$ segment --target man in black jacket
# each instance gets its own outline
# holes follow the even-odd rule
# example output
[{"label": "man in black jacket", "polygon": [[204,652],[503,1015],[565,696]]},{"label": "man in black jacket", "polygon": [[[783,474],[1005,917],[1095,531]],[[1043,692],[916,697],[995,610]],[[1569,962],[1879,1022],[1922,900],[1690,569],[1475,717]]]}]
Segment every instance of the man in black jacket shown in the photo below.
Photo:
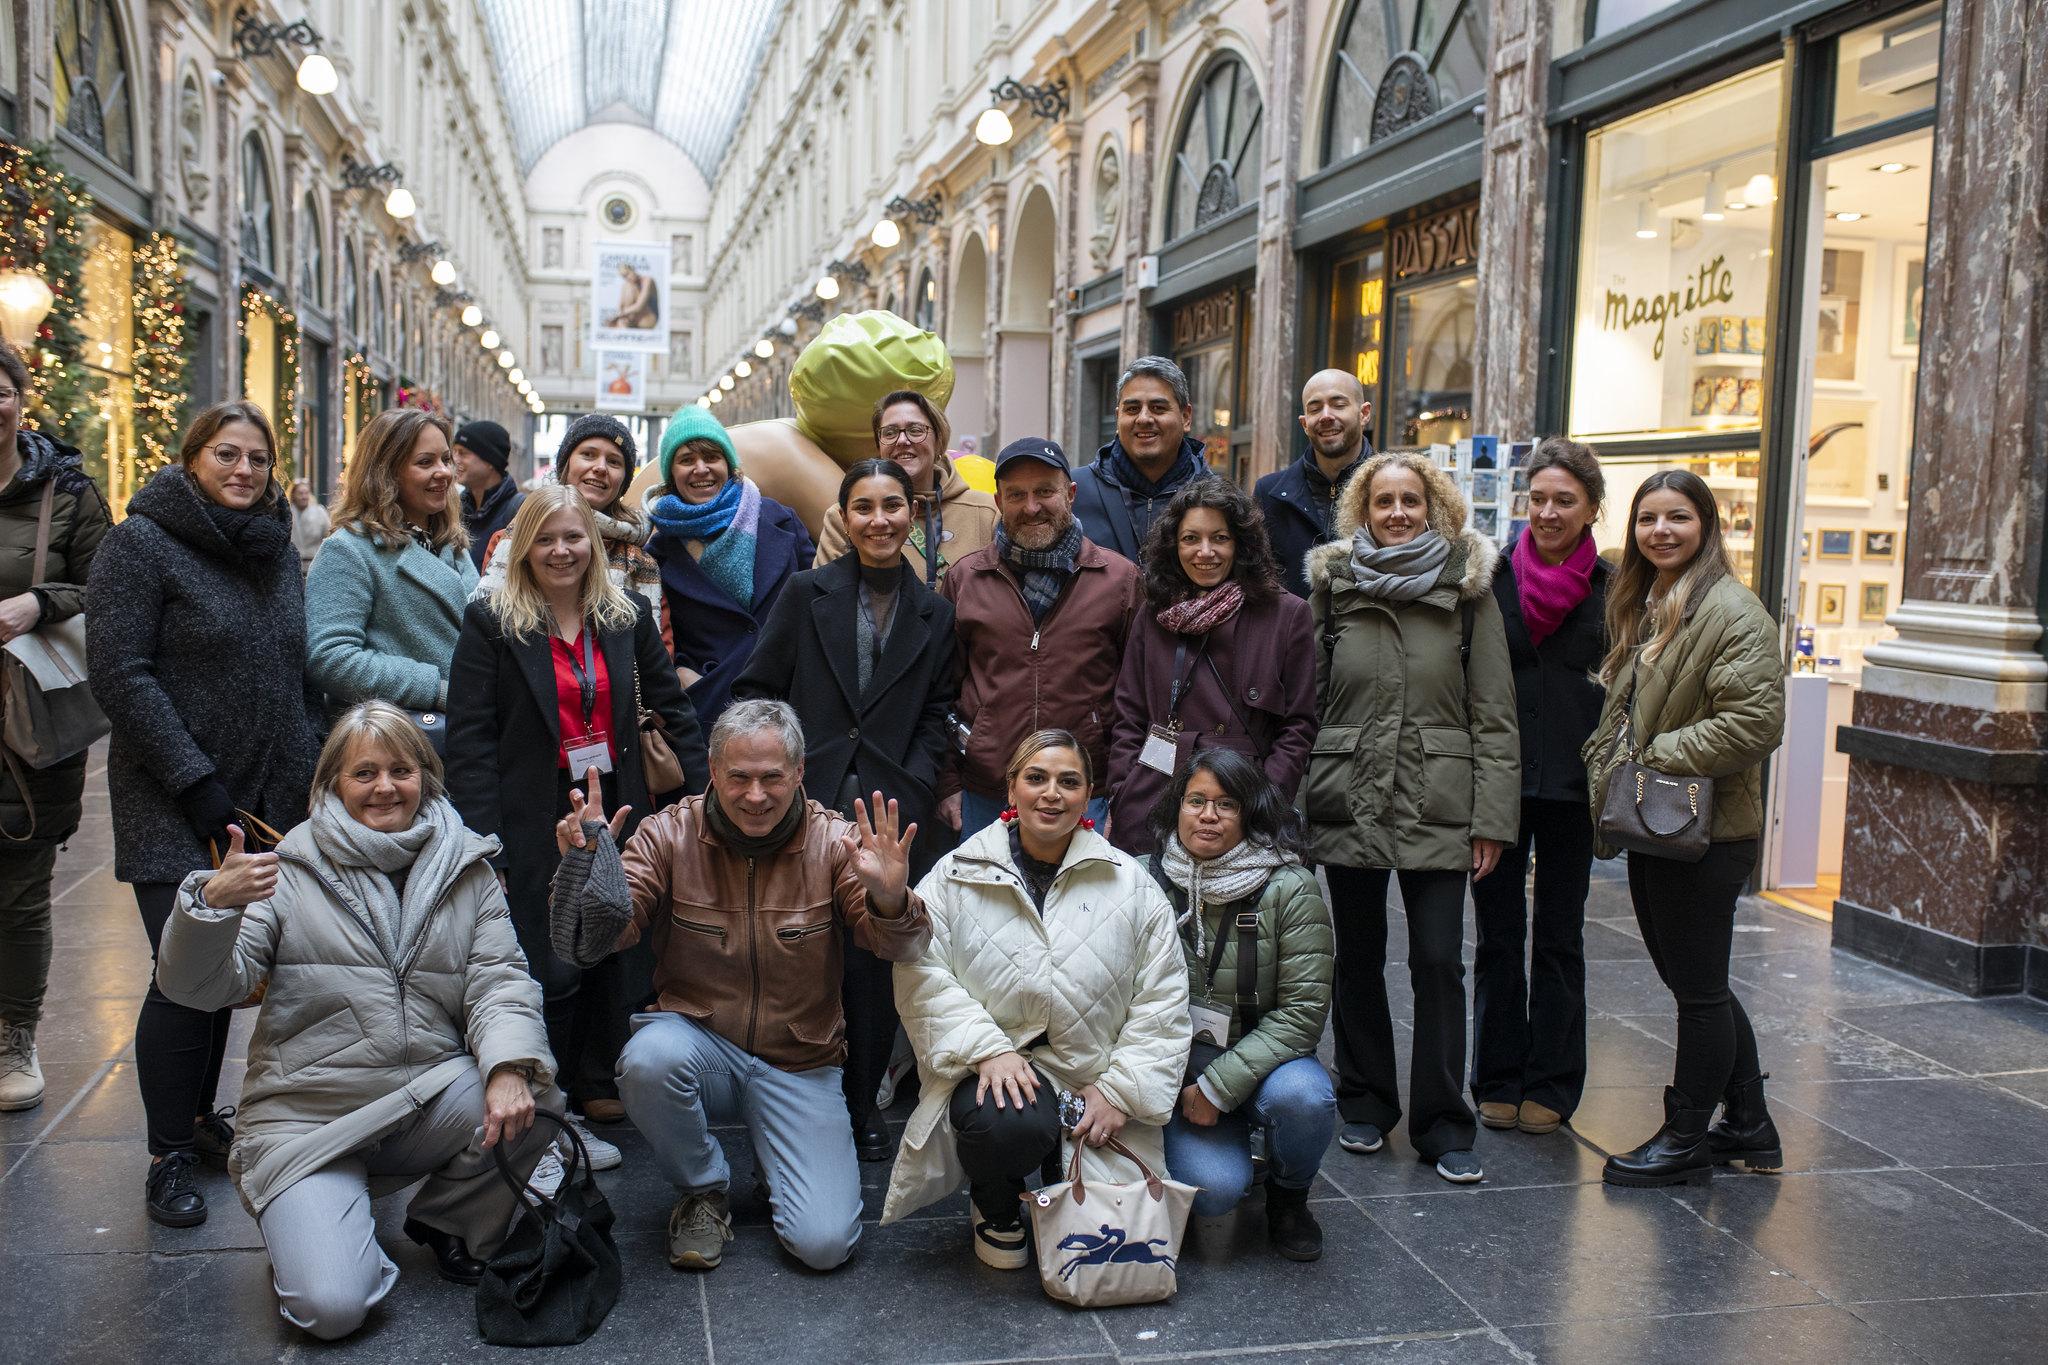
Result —
[{"label": "man in black jacket", "polygon": [[1193,414],[1189,384],[1181,368],[1165,356],[1143,356],[1125,371],[1118,384],[1117,437],[1099,449],[1096,461],[1076,471],[1073,511],[1089,540],[1135,563],[1142,560],[1142,545],[1154,519],[1174,494],[1191,481],[1215,476],[1205,460],[1202,443],[1187,434]]},{"label": "man in black jacket", "polygon": [[1297,460],[1285,468],[1260,478],[1253,493],[1268,525],[1273,550],[1288,588],[1299,597],[1309,596],[1304,560],[1310,550],[1332,538],[1335,498],[1345,480],[1361,462],[1375,454],[1367,433],[1373,407],[1357,378],[1345,370],[1328,368],[1313,375],[1304,386],[1300,424],[1310,444]]},{"label": "man in black jacket", "polygon": [[468,553],[481,573],[490,539],[496,532],[509,525],[523,501],[524,494],[509,476],[510,439],[505,427],[489,420],[467,422],[457,431],[453,443],[458,478],[462,486],[461,513],[469,538]]}]

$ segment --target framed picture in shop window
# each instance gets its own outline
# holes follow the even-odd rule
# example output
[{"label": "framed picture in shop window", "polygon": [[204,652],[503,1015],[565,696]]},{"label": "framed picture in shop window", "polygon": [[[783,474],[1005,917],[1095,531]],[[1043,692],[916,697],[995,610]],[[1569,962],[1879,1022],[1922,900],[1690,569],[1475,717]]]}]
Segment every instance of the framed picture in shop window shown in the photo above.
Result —
[{"label": "framed picture in shop window", "polygon": [[1855,546],[1855,532],[1850,529],[1822,529],[1818,532],[1819,541],[1816,553],[1818,559],[1824,561],[1853,561]]},{"label": "framed picture in shop window", "polygon": [[1858,361],[1865,252],[1859,249],[1828,247],[1823,250],[1819,297],[1814,323],[1815,381],[1843,386],[1854,385],[1858,379]]},{"label": "framed picture in shop window", "polygon": [[1890,563],[1897,558],[1897,532],[1893,530],[1863,530],[1862,535],[1861,557],[1864,561]]},{"label": "framed picture in shop window", "polygon": [[1821,625],[1840,625],[1844,623],[1845,613],[1846,585],[1833,583],[1823,583],[1818,586],[1817,599],[1816,622]]},{"label": "framed picture in shop window", "polygon": [[1866,625],[1882,624],[1888,610],[1889,586],[1887,582],[1866,580],[1862,583],[1859,607],[1859,623]]},{"label": "framed picture in shop window", "polygon": [[1900,249],[1895,255],[1893,278],[1890,343],[1891,354],[1900,357],[1918,356],[1924,303],[1925,251]]}]

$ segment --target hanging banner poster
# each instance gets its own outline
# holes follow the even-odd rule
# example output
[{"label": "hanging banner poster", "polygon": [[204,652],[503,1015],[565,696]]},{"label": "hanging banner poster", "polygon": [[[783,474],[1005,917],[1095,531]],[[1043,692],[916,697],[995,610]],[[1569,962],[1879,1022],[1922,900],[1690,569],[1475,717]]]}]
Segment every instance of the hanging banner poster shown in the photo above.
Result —
[{"label": "hanging banner poster", "polygon": [[668,287],[671,257],[667,244],[600,241],[595,248],[591,300],[591,346],[594,351],[632,351],[658,353],[667,351]]},{"label": "hanging banner poster", "polygon": [[645,409],[648,371],[648,356],[644,353],[623,353],[600,351],[594,353],[597,379],[595,402],[598,411],[639,411]]}]

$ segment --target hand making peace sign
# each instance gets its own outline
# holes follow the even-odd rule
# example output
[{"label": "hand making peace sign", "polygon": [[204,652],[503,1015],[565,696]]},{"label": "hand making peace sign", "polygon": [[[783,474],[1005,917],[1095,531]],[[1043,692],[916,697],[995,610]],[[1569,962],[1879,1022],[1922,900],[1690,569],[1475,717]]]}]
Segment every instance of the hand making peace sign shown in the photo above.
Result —
[{"label": "hand making peace sign", "polygon": [[[586,845],[582,827],[586,821],[607,822],[602,803],[601,778],[599,770],[593,766],[588,770],[585,792],[572,788],[570,794],[570,810],[558,823],[555,830],[558,853],[565,856],[571,848],[581,848]],[[628,805],[620,808],[609,820],[609,829],[615,844],[619,841],[632,807]]]}]

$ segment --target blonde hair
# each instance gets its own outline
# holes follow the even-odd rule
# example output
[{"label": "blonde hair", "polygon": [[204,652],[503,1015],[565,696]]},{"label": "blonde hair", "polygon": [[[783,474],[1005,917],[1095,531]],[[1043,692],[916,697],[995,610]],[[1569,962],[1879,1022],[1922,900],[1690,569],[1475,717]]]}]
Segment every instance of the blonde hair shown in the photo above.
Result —
[{"label": "blonde hair", "polygon": [[1084,779],[1092,792],[1094,785],[1091,760],[1087,750],[1070,731],[1048,727],[1029,734],[1016,746],[1005,773],[1006,788],[1015,782],[1022,771],[1037,754],[1053,748],[1069,748],[1079,756]]},{"label": "blonde hair", "polygon": [[590,554],[580,591],[580,617],[595,621],[600,631],[630,628],[635,620],[635,608],[622,590],[612,582],[606,550],[594,512],[577,489],[557,483],[527,494],[506,535],[509,545],[505,584],[489,599],[493,610],[510,638],[522,641],[547,632],[555,623],[546,596],[535,579],[528,557],[548,518],[564,511],[574,516],[587,534]]},{"label": "blonde hair", "polygon": [[[452,428],[446,419],[418,409],[397,408],[378,413],[361,431],[346,469],[342,491],[332,513],[335,526],[377,539],[389,547],[401,547],[409,535],[398,495],[398,468],[410,458],[420,438],[429,427],[452,439]],[[466,549],[468,541],[457,498],[451,495],[447,505],[424,526],[435,552]]]},{"label": "blonde hair", "polygon": [[316,762],[311,793],[315,805],[323,794],[339,794],[339,785],[349,753],[359,739],[375,743],[397,758],[412,763],[422,776],[422,803],[443,797],[445,786],[442,763],[423,732],[407,712],[387,701],[369,700],[350,707],[334,724]]},{"label": "blonde hair", "polygon": [[[1606,593],[1606,627],[1611,647],[1599,666],[1598,681],[1610,686],[1639,645],[1643,662],[1653,662],[1679,633],[1690,611],[1720,579],[1731,574],[1719,519],[1718,504],[1710,487],[1698,476],[1684,469],[1658,471],[1640,483],[1632,499],[1620,565]],[[1701,544],[1692,559],[1667,591],[1653,597],[1658,572],[1638,546],[1636,521],[1643,498],[1655,491],[1674,491],[1689,500],[1701,524]]]},{"label": "blonde hair", "polygon": [[1405,469],[1415,474],[1422,484],[1425,496],[1427,526],[1447,540],[1454,540],[1467,526],[1467,506],[1452,477],[1423,453],[1414,451],[1386,451],[1369,458],[1353,477],[1357,488],[1358,525],[1369,526],[1372,481],[1382,472],[1390,468]]}]

